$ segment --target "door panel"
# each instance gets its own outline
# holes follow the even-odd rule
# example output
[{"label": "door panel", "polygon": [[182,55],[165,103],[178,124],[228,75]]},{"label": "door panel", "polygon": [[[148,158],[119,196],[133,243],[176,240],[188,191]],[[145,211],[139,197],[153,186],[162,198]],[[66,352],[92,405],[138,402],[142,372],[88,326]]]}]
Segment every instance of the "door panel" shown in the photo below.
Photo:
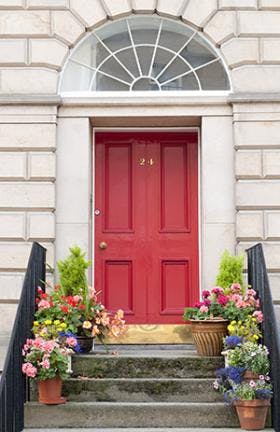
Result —
[{"label": "door panel", "polygon": [[[198,235],[197,134],[193,133],[129,133],[96,133],[96,207],[101,213],[95,217],[96,240],[95,261],[96,289],[101,290],[105,304],[110,310],[125,309],[128,323],[182,323],[183,308],[198,297]],[[107,242],[107,249],[99,248],[99,242]]]}]

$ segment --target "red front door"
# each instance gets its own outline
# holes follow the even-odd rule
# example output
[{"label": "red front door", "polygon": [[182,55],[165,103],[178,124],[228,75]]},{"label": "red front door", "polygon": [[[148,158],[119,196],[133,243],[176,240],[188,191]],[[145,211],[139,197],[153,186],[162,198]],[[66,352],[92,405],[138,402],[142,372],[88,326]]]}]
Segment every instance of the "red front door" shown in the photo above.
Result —
[{"label": "red front door", "polygon": [[198,151],[197,133],[124,132],[126,133],[97,133],[95,161],[96,165],[95,190],[95,288],[101,290],[104,303],[109,310],[123,309],[126,314],[126,321],[131,324],[150,323],[182,323],[183,308],[192,304],[198,297],[199,274],[198,257]]}]

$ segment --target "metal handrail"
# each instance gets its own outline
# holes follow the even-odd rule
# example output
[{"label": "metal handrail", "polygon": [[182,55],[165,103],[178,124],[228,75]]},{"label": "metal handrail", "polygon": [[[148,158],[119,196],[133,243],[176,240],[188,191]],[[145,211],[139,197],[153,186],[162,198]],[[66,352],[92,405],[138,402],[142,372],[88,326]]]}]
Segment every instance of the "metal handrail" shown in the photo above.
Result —
[{"label": "metal handrail", "polygon": [[22,361],[22,347],[26,339],[31,336],[31,331],[36,304],[36,297],[38,285],[44,290],[45,274],[46,249],[37,243],[33,243],[24,280],[23,287],[10,340],[2,374],[0,384],[0,432],[21,432],[24,427],[24,404],[26,400],[27,389],[26,380],[21,371]]},{"label": "metal handrail", "polygon": [[261,307],[264,315],[264,320],[262,325],[263,335],[263,342],[268,348],[270,354],[271,374],[274,395],[272,401],[272,423],[276,432],[280,432],[280,376],[279,372],[280,356],[280,327],[276,318],[268,276],[265,261],[262,244],[257,244],[247,250],[248,262],[248,284],[257,291],[261,303]]}]

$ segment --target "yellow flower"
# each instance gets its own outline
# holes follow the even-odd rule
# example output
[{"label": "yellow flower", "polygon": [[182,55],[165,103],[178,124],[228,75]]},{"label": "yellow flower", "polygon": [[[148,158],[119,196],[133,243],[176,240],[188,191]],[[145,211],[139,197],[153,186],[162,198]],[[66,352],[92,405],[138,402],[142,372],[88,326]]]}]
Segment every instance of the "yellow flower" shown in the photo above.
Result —
[{"label": "yellow flower", "polygon": [[60,320],[54,320],[54,323],[56,326],[60,325]]},{"label": "yellow flower", "polygon": [[44,321],[45,326],[46,325],[51,325],[52,324],[52,320],[48,320],[50,319]]},{"label": "yellow flower", "polygon": [[62,330],[64,329],[60,326],[61,327],[57,327],[57,331],[60,332],[64,331]]},{"label": "yellow flower", "polygon": [[232,320],[230,324],[234,325],[235,323],[236,325],[236,321],[234,319],[233,322]]},{"label": "yellow flower", "polygon": [[259,336],[255,334],[254,336],[253,334],[253,339],[257,341],[259,338]]},{"label": "yellow flower", "polygon": [[61,323],[60,327],[64,329],[68,328],[67,327],[67,324],[65,323]]},{"label": "yellow flower", "polygon": [[39,322],[38,321],[34,321],[33,324],[35,327],[39,326]]}]

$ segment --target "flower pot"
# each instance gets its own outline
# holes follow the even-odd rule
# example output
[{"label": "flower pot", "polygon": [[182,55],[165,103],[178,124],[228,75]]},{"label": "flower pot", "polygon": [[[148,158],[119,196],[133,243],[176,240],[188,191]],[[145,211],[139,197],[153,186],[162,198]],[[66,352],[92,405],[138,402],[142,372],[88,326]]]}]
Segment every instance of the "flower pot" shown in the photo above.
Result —
[{"label": "flower pot", "polygon": [[227,334],[227,330],[228,320],[191,320],[191,324],[192,334],[196,347],[198,355],[203,356],[220,356],[223,348],[223,339]]},{"label": "flower pot", "polygon": [[55,378],[43,380],[44,381],[38,381],[39,402],[43,404],[48,404],[52,405],[63,404],[67,401],[66,400],[65,398],[61,396],[62,388],[62,381],[60,377],[55,377]]},{"label": "flower pot", "polygon": [[241,428],[247,430],[261,430],[265,428],[265,424],[268,411],[270,404],[270,400],[254,399],[256,400],[238,400],[234,402],[238,416]]},{"label": "flower pot", "polygon": [[250,382],[252,380],[258,380],[259,376],[258,374],[249,370],[246,370],[244,374],[243,375],[243,381],[248,382]]},{"label": "flower pot", "polygon": [[93,337],[83,336],[76,336],[78,344],[79,344],[80,349],[80,353],[89,353],[93,348]]}]

